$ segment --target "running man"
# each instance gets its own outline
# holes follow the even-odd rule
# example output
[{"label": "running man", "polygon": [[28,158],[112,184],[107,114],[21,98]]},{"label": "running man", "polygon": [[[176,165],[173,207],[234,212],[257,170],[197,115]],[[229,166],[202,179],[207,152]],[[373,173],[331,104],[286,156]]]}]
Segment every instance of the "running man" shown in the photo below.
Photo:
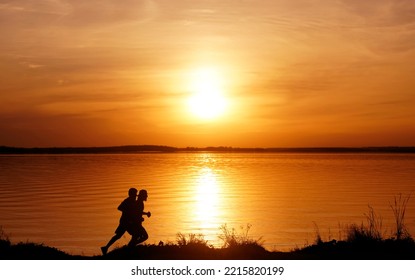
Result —
[{"label": "running man", "polygon": [[138,196],[138,200],[136,200],[137,194],[137,189],[131,187],[128,192],[128,197],[119,205],[118,210],[122,212],[121,219],[120,217],[119,225],[116,230],[114,235],[107,244],[107,245],[100,248],[104,256],[106,254],[110,246],[123,236],[126,231],[132,236],[128,246],[134,246],[140,243],[145,241],[148,237],[147,233],[142,225],[143,218],[141,217],[144,215],[151,216],[151,212],[144,212],[144,205],[143,201],[146,201],[148,196],[146,190],[141,190]]}]

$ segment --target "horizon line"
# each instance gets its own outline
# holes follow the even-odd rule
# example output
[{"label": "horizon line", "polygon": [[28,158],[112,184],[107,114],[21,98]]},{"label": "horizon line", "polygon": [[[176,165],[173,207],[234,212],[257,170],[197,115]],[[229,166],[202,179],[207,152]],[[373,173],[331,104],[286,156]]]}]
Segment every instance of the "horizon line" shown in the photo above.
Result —
[{"label": "horizon line", "polygon": [[221,146],[191,147],[193,146],[182,147],[178,147],[162,145],[131,145],[109,146],[89,146],[35,147],[23,147],[1,146],[0,144],[0,154],[18,154],[41,153],[46,154],[91,153],[134,153],[157,152],[161,153],[186,152],[321,152],[341,152],[348,153],[352,152],[391,153],[415,153],[415,146],[372,146],[350,147],[345,146],[331,147],[318,146],[314,147],[243,147]]}]

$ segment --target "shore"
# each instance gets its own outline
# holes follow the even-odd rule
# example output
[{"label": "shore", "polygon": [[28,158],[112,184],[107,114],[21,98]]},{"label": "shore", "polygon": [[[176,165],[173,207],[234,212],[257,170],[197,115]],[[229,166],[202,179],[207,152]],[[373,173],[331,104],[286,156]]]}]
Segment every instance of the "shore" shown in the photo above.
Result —
[{"label": "shore", "polygon": [[13,244],[6,240],[0,240],[0,259],[7,260],[95,260],[99,259],[108,260],[224,260],[240,260],[238,259],[266,260],[348,260],[415,260],[415,243],[413,239],[409,238],[408,239],[398,240],[391,239],[375,241],[358,242],[336,241],[323,242],[298,249],[294,249],[289,252],[268,251],[259,244],[254,243],[233,245],[225,248],[215,248],[205,244],[197,243],[191,243],[184,245],[173,244],[161,245],[142,245],[132,248],[126,246],[119,248],[115,248],[106,255],[96,255],[92,256],[76,255],[72,255],[52,247],[41,244],[29,243],[21,243]]}]

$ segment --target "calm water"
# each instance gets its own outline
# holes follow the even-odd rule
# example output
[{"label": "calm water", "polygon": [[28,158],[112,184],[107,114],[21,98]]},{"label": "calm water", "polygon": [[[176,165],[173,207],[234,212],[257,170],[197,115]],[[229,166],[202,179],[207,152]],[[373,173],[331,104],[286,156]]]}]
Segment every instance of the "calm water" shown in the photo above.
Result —
[{"label": "calm water", "polygon": [[[105,245],[117,227],[120,213],[116,208],[125,197],[129,187],[146,188],[150,194],[145,209],[152,212],[152,217],[143,222],[151,238],[146,243],[175,242],[177,233],[201,233],[216,246],[221,246],[220,227],[226,225],[241,232],[240,227],[251,224],[250,235],[254,238],[263,237],[265,247],[272,250],[287,250],[314,242],[316,225],[324,238],[344,238],[343,228],[347,225],[364,222],[370,204],[383,219],[383,228],[388,236],[393,228],[393,216],[390,206],[395,196],[401,193],[407,196],[415,191],[415,155],[383,154],[250,154],[182,153],[176,154],[67,155],[0,156],[0,225],[13,242],[22,241],[40,242],[72,253],[89,255],[100,254],[99,247]],[[406,221],[411,233],[415,235],[415,197],[411,197],[407,208]],[[127,243],[130,237],[127,233],[113,248]]]}]

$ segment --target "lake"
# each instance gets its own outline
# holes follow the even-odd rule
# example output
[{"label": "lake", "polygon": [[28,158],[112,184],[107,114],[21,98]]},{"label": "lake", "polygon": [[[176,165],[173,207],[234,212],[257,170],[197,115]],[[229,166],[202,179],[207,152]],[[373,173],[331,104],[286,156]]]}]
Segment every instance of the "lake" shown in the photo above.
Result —
[{"label": "lake", "polygon": [[[145,220],[144,225],[150,236],[146,243],[153,244],[175,242],[177,234],[202,234],[212,245],[220,247],[223,243],[220,238],[223,226],[243,234],[250,225],[249,235],[254,239],[262,238],[264,247],[270,250],[287,251],[314,242],[317,230],[325,240],[344,238],[347,225],[366,223],[366,216],[371,206],[382,219],[384,234],[389,237],[393,230],[394,218],[390,205],[399,194],[406,197],[415,191],[415,154],[389,154],[273,153],[145,153],[140,154],[0,155],[0,226],[12,242],[26,241],[40,243],[60,249],[73,254],[96,255],[114,234],[120,215],[117,207],[126,196],[129,188],[146,189],[149,195],[144,211],[151,211],[152,217]],[[415,197],[411,197],[407,206],[405,220],[410,233],[415,234]],[[130,236],[126,234],[110,250],[128,243]]]}]

